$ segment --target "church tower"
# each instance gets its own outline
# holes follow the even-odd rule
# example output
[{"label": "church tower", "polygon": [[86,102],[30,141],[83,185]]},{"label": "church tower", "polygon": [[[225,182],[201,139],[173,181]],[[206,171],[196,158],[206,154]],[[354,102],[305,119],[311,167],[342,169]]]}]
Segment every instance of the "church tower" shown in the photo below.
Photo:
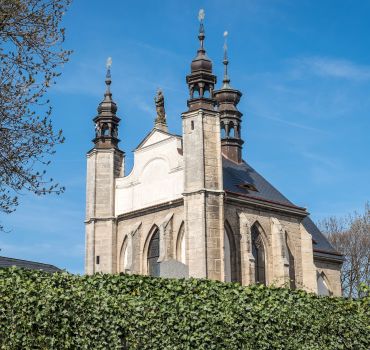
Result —
[{"label": "church tower", "polygon": [[214,97],[214,87],[216,83],[216,77],[212,71],[212,62],[207,56],[204,47],[205,34],[203,25],[204,13],[202,9],[199,13],[200,26],[199,35],[200,47],[195,58],[191,64],[191,73],[185,78],[189,88],[190,97],[187,102],[188,111],[182,114],[183,132],[184,180],[184,213],[186,245],[189,276],[194,277],[214,279],[219,280],[223,277],[223,234],[224,230],[223,223],[223,193],[220,123],[219,114],[216,108],[217,102]]},{"label": "church tower", "polygon": [[118,128],[120,120],[116,114],[117,110],[117,106],[112,99],[112,94],[110,90],[111,80],[110,68],[111,64],[110,57],[107,62],[106,86],[106,90],[103,101],[98,105],[98,115],[92,120],[95,124],[95,129],[94,148],[87,153],[87,177],[86,200],[86,242],[85,269],[87,274],[92,274],[96,272],[114,273],[117,269],[116,248],[115,189],[115,178],[123,176],[124,170],[124,153],[118,147]]},{"label": "church tower", "polygon": [[237,104],[239,103],[242,93],[238,90],[232,88],[230,84],[230,79],[228,75],[228,68],[227,43],[226,41],[228,33],[224,33],[225,40],[224,49],[224,57],[223,61],[224,67],[224,71],[223,84],[220,90],[214,92],[214,95],[219,105],[221,129],[221,142],[222,154],[227,158],[238,164],[242,162],[242,146],[244,142],[241,138],[241,121],[242,113],[237,108]]}]

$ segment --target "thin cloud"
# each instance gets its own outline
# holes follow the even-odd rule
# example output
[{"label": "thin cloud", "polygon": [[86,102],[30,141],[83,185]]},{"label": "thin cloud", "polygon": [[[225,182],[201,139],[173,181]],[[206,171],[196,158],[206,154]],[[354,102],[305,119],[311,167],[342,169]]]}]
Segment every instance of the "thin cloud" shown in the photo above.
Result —
[{"label": "thin cloud", "polygon": [[327,134],[327,132],[323,130],[308,126],[304,124],[295,122],[292,122],[275,117],[267,116],[262,116],[263,118],[275,121],[292,127],[301,129],[314,132],[325,134]]},{"label": "thin cloud", "polygon": [[310,152],[303,152],[302,155],[307,158],[314,161],[315,162],[326,166],[330,168],[337,168],[338,166],[338,164],[331,158],[327,158],[317,154]]},{"label": "thin cloud", "polygon": [[357,64],[353,62],[347,60],[324,57],[308,57],[294,60],[302,72],[307,70],[316,75],[324,77],[345,79],[359,81],[365,81],[370,80],[370,66],[362,65]]}]

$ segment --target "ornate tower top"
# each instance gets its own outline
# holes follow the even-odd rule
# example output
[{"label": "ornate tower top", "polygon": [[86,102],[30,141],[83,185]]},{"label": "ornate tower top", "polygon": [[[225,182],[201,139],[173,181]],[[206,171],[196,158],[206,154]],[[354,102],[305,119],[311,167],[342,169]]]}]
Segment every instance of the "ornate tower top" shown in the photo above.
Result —
[{"label": "ornate tower top", "polygon": [[240,91],[232,88],[230,84],[230,79],[228,75],[228,66],[229,62],[227,52],[227,40],[228,32],[225,30],[224,35],[225,40],[224,45],[224,57],[223,61],[224,67],[224,71],[223,84],[221,89],[214,92],[214,95],[219,105],[220,118],[221,124],[221,138],[222,152],[225,157],[238,163],[242,162],[242,146],[244,142],[241,138],[241,121],[242,113],[238,111],[237,106],[242,95]]},{"label": "ornate tower top", "polygon": [[154,99],[156,107],[157,116],[155,120],[155,128],[167,132],[168,130],[166,119],[165,109],[164,102],[164,96],[161,89],[158,89],[156,97]]},{"label": "ornate tower top", "polygon": [[103,101],[99,105],[97,109],[98,114],[93,120],[95,124],[95,137],[93,141],[95,144],[95,148],[117,148],[119,140],[118,137],[118,127],[120,120],[116,115],[117,109],[117,105],[112,99],[112,94],[110,90],[110,86],[112,82],[110,69],[112,64],[112,60],[109,56],[106,66],[107,68],[105,84],[106,84],[106,90]]},{"label": "ornate tower top", "polygon": [[204,21],[205,14],[203,9],[200,9],[198,17],[200,24],[198,38],[200,42],[200,47],[197,52],[197,56],[193,60],[191,64],[191,73],[186,77],[186,81],[189,87],[190,97],[187,103],[189,110],[192,110],[200,108],[211,109],[213,110],[216,103],[213,97],[214,86],[216,83],[216,76],[212,74],[212,62],[207,56],[204,47],[205,34],[203,21]]}]

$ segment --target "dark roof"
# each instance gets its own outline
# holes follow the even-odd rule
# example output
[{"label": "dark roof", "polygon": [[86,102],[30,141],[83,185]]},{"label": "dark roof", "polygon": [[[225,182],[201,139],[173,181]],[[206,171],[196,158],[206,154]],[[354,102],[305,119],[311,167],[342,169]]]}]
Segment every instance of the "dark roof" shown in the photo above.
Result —
[{"label": "dark roof", "polygon": [[6,268],[14,266],[21,268],[24,268],[34,270],[41,270],[46,272],[53,273],[58,271],[62,271],[60,269],[53,265],[36,262],[18,259],[6,257],[1,257],[0,255],[0,268]]},{"label": "dark roof", "polygon": [[305,228],[311,235],[313,240],[313,245],[314,255],[318,257],[322,257],[324,258],[329,256],[333,254],[337,256],[336,259],[343,261],[343,256],[336,251],[334,247],[333,247],[325,236],[318,228],[308,215],[303,219],[302,224]]},{"label": "dark roof", "polygon": [[[290,201],[255,170],[250,165],[245,162],[238,164],[224,158],[223,159],[223,174],[224,190],[230,192],[242,195],[247,197],[280,204],[289,207],[296,206]],[[337,260],[342,260],[342,256],[333,248],[325,236],[320,231],[308,215],[302,220],[302,224],[311,235],[313,240],[314,255],[318,257],[328,257],[333,258],[332,254],[335,255]],[[241,187],[239,186],[243,184],[247,186]]]},{"label": "dark roof", "polygon": [[[295,204],[290,201],[249,165],[245,162],[238,164],[223,158],[223,174],[224,190],[255,198],[261,199],[291,206]],[[248,190],[238,186],[243,184],[252,184],[258,191]]]}]

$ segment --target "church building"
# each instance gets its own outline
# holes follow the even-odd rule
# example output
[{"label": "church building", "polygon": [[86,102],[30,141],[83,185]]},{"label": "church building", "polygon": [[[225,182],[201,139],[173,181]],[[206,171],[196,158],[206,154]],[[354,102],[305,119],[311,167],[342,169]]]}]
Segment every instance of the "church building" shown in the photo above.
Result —
[{"label": "church building", "polygon": [[225,46],[223,81],[218,87],[204,45],[205,35],[202,16],[200,16],[199,47],[186,78],[189,92],[186,111],[181,115],[182,135],[173,134],[167,127],[163,93],[159,90],[155,100],[157,115],[153,128],[134,150],[134,165],[130,173],[125,172],[125,152],[119,148],[118,130],[120,119],[116,114],[118,105],[112,100],[110,66],[108,66],[104,99],[99,105],[98,114],[93,120],[95,127],[94,147],[87,153],[86,239],[85,269],[87,274],[101,273],[123,273],[170,277],[186,277],[204,278],[247,285],[257,283],[303,289],[325,295],[341,295],[340,273],[343,257],[335,250],[309,217],[307,210],[292,203],[242,158],[243,141],[241,132],[242,114],[237,107],[243,94],[232,86],[228,74],[228,58]]}]

